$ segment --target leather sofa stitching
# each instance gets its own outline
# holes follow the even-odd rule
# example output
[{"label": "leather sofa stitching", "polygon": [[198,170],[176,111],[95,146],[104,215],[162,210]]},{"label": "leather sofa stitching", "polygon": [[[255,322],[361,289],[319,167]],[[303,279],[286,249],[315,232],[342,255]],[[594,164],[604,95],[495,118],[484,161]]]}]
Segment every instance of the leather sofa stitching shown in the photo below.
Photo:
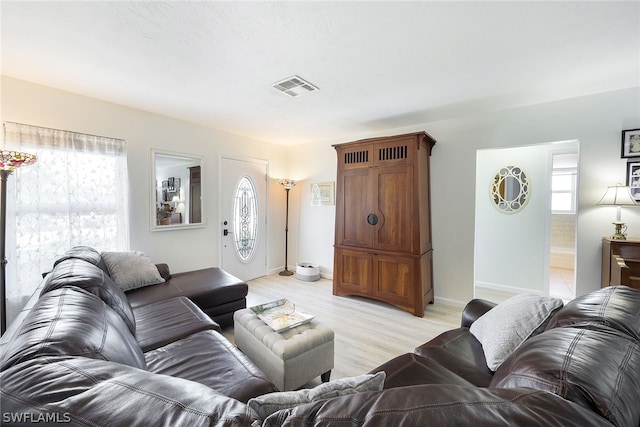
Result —
[{"label": "leather sofa stitching", "polygon": [[628,370],[628,368],[634,354],[638,352],[638,345],[632,341],[627,347],[627,351],[618,370],[618,373],[616,379],[614,391],[614,395],[612,397],[612,402],[611,406],[608,411],[607,418],[610,419],[612,414],[618,412],[614,409],[616,409],[617,402],[622,401],[617,398],[622,388],[622,384],[627,376],[622,374]]},{"label": "leather sofa stitching", "polygon": [[569,345],[567,350],[564,355],[563,360],[562,368],[559,374],[559,378],[561,387],[559,395],[566,398],[568,392],[567,385],[568,377],[567,377],[575,350],[579,342],[585,334],[585,330],[580,330],[573,338]]},{"label": "leather sofa stitching", "polygon": [[53,318],[47,331],[44,338],[40,344],[38,349],[38,353],[43,352],[46,347],[49,340],[53,334],[56,325],[60,318],[62,310],[63,310],[65,297],[68,292],[65,288],[61,293],[58,301],[58,305],[56,313]]},{"label": "leather sofa stitching", "polygon": [[66,367],[79,375],[81,375],[97,385],[101,383],[112,383],[128,389],[134,392],[137,392],[144,395],[156,398],[169,404],[177,406],[181,409],[201,416],[212,417],[213,414],[193,408],[181,402],[166,397],[157,393],[151,392],[115,379],[103,380],[99,380],[95,377],[79,367],[73,365],[68,363],[63,362],[59,365]]}]

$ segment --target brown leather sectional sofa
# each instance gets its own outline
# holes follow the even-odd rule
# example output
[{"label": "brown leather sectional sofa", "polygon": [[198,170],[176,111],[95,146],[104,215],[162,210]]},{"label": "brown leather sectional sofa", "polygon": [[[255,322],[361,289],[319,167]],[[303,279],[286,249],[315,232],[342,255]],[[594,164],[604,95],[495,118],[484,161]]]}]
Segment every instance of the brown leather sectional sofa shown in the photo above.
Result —
[{"label": "brown leather sectional sofa", "polygon": [[640,291],[624,286],[616,286],[602,289],[569,302],[553,316],[543,332],[526,340],[493,373],[487,366],[482,346],[469,330],[470,324],[495,305],[481,300],[472,300],[464,310],[461,327],[444,333],[409,353],[397,357],[373,370],[386,372],[385,391],[361,393],[305,405],[282,411],[267,420],[262,426],[338,425],[389,426],[613,426],[636,427],[640,425]]},{"label": "brown leather sectional sofa", "polygon": [[[172,287],[163,300],[157,292],[145,305],[139,297],[134,309],[127,297],[111,280],[98,252],[91,248],[79,247],[71,250],[57,262],[25,309],[1,338],[0,373],[2,425],[62,425],[141,426],[250,425],[261,420],[244,405],[250,398],[275,391],[275,387],[254,364],[219,333],[220,327],[189,298],[173,295]],[[169,282],[153,286],[165,287]]]},{"label": "brown leather sectional sofa", "polygon": [[217,325],[190,299],[180,296],[131,307],[129,300],[108,278],[94,252],[81,251],[62,258],[43,282],[41,294],[28,304],[17,324],[13,323],[0,341],[2,425],[45,425],[126,426],[333,426],[634,426],[640,426],[640,291],[621,286],[602,289],[574,300],[553,314],[543,332],[526,340],[494,372],[488,369],[483,347],[470,331],[471,325],[494,305],[477,299],[464,308],[461,327],[448,331],[409,353],[396,357],[371,372],[386,371],[385,390],[352,394],[281,410],[263,421],[244,401],[276,390],[257,368],[217,332]]}]

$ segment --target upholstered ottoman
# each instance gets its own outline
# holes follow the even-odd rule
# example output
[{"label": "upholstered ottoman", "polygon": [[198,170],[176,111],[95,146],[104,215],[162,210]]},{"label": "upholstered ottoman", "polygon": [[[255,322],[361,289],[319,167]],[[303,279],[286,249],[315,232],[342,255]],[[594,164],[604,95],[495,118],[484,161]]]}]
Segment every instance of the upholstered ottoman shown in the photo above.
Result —
[{"label": "upholstered ottoman", "polygon": [[281,391],[294,390],[307,383],[317,376],[321,376],[322,381],[328,381],[334,364],[334,331],[314,320],[308,323],[283,332],[277,333],[256,316],[250,309],[242,309],[234,313],[234,337],[237,347],[255,363],[276,386]]}]

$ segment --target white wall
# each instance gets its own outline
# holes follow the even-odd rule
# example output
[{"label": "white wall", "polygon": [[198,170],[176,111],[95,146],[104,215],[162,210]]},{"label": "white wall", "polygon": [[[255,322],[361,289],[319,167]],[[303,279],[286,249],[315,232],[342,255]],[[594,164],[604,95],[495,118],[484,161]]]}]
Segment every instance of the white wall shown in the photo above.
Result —
[{"label": "white wall", "polygon": [[[273,272],[284,264],[284,191],[277,183],[277,178],[290,177],[302,181],[291,192],[289,244],[290,266],[297,261],[318,262],[324,275],[332,275],[333,255],[334,207],[309,207],[308,183],[335,180],[336,172],[335,152],[330,144],[377,136],[425,130],[438,141],[432,154],[432,219],[434,250],[434,284],[436,300],[462,304],[473,297],[473,277],[475,154],[477,149],[518,146],[552,141],[576,139],[580,141],[580,180],[577,246],[577,295],[583,294],[600,287],[600,258],[601,238],[612,233],[613,208],[595,206],[608,185],[626,180],[626,161],[620,158],[620,130],[640,127],[640,87],[502,111],[488,111],[465,117],[430,122],[427,116],[423,124],[401,129],[377,129],[365,134],[347,136],[338,140],[292,147],[285,147],[245,138],[181,121],[72,94],[3,76],[1,120],[5,120],[127,139],[131,190],[131,248],[146,252],[155,260],[169,262],[175,272],[215,265],[219,262],[218,153],[264,159],[270,161],[268,248],[268,269]],[[204,204],[208,226],[202,229],[151,233],[149,229],[149,194],[150,190],[149,153],[150,147],[203,155]],[[629,224],[629,236],[640,237],[640,212],[623,208],[623,219]],[[456,188],[458,198],[451,198],[450,188]]]},{"label": "white wall", "polygon": [[333,272],[333,249],[334,239],[335,205],[329,206],[310,206],[311,194],[310,187],[312,183],[329,182],[335,182],[337,171],[337,162],[335,150],[327,143],[325,144],[310,144],[290,148],[290,168],[292,177],[300,180],[299,184],[291,191],[293,210],[298,221],[299,239],[297,243],[299,252],[290,252],[290,264],[295,265],[296,262],[311,262],[319,265],[322,277],[332,278]]},{"label": "white wall", "polygon": [[[580,150],[577,246],[577,294],[581,295],[600,287],[601,238],[612,233],[613,208],[595,206],[608,186],[626,180],[626,159],[620,159],[621,129],[640,128],[640,87],[501,111],[488,111],[465,117],[424,123],[410,128],[382,130],[365,135],[357,135],[330,143],[347,142],[361,138],[425,130],[438,141],[433,150],[431,161],[432,217],[434,255],[434,285],[436,301],[462,304],[473,297],[474,202],[475,196],[475,157],[477,149],[507,147],[566,140],[580,140]],[[290,158],[294,170],[309,171],[305,178],[310,181],[325,180],[330,174],[335,180],[336,161],[328,142],[292,147]],[[314,245],[308,243],[320,232],[333,236],[334,220],[328,211],[311,222],[303,215],[300,219],[300,246],[299,259],[327,263],[334,253],[330,244]],[[629,226],[629,237],[640,237],[640,210],[623,209],[623,218]],[[451,197],[451,188],[456,189],[456,198]],[[308,209],[301,205],[301,213]]]},{"label": "white wall", "polygon": [[[285,147],[249,139],[182,121],[77,95],[3,76],[1,89],[2,107],[0,116],[2,120],[126,139],[130,185],[130,247],[148,254],[154,261],[168,263],[172,271],[177,272],[219,265],[221,231],[219,213],[219,154],[238,156],[268,160],[270,173],[275,178],[270,180],[268,237],[269,249],[267,257],[268,269],[277,270],[284,265],[284,222],[285,196],[276,179],[287,175],[287,160]],[[203,156],[202,175],[204,218],[207,225],[203,228],[154,232],[150,232],[150,196],[151,192],[150,151],[153,148]],[[290,231],[290,240],[296,243],[296,228]],[[294,254],[298,247],[292,244],[291,250]]]}]

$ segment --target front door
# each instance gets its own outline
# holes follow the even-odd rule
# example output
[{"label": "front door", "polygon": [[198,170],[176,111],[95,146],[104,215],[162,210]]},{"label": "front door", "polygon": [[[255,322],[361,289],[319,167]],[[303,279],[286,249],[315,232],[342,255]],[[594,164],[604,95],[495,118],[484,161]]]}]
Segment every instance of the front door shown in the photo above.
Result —
[{"label": "front door", "polygon": [[243,280],[248,280],[264,276],[266,272],[266,228],[267,170],[268,166],[267,161],[237,159],[222,157],[221,162],[221,216],[222,268],[226,271]]}]

